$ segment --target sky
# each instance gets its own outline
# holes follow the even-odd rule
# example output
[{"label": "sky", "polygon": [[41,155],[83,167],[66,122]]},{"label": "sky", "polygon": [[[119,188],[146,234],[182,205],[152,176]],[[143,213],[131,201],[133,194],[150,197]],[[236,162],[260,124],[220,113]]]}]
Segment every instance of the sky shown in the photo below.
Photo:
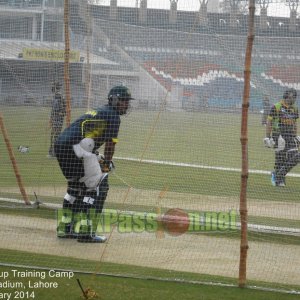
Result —
[{"label": "sky", "polygon": [[[268,11],[268,16],[274,16],[289,17],[290,13],[290,8],[283,3],[279,3],[278,0],[273,3],[269,4]],[[199,10],[200,4],[199,0],[178,0],[178,10],[194,11]],[[148,8],[152,8],[169,9],[170,7],[170,0],[148,0],[147,3]],[[135,7],[136,3],[136,0],[118,0],[118,6]],[[96,0],[92,2],[96,2],[101,5],[110,5],[110,0]],[[256,13],[259,13],[259,6],[257,5]],[[300,7],[297,11],[300,12]]]}]

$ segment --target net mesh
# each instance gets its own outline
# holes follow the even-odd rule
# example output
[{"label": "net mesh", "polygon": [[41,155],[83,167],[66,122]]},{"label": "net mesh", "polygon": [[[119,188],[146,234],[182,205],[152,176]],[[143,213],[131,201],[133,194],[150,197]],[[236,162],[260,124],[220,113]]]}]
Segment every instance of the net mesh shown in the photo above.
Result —
[{"label": "net mesh", "polygon": [[[220,281],[222,277],[238,278],[240,243],[240,223],[239,210],[241,158],[240,135],[241,111],[244,83],[244,65],[248,26],[248,7],[245,1],[213,1],[161,1],[162,8],[152,8],[149,1],[109,1],[70,1],[67,12],[63,1],[0,1],[0,101],[2,116],[0,187],[1,207],[1,262],[46,267],[58,267],[58,261],[63,268],[96,272],[106,271],[105,265],[111,262],[109,272],[136,275],[186,279],[198,275],[204,280]],[[271,186],[270,174],[274,166],[274,151],[264,147],[266,114],[272,104],[279,101],[287,88],[300,89],[299,21],[296,1],[281,2],[272,0],[256,2],[255,37],[252,56],[248,137],[249,173],[248,188],[248,214],[249,246],[247,266],[247,279],[279,285],[298,285],[300,280],[299,241],[299,170],[297,166],[288,174],[285,188]],[[71,104],[71,123],[88,110],[107,104],[108,91],[114,86],[123,85],[130,89],[134,98],[130,112],[121,118],[119,138],[114,157],[116,169],[109,174],[110,189],[105,203],[102,222],[97,230],[109,238],[105,244],[81,244],[73,240],[63,240],[56,237],[56,211],[61,209],[67,183],[55,158],[48,154],[51,140],[51,110],[55,101],[55,83],[62,85],[58,92]],[[65,68],[65,39],[70,41],[69,69],[70,73],[70,99],[67,99]],[[20,188],[22,184],[32,205],[25,206]],[[67,16],[69,24],[67,34],[64,28],[64,20]],[[29,258],[32,253],[36,255],[34,262]],[[65,118],[63,128],[67,126]]]}]

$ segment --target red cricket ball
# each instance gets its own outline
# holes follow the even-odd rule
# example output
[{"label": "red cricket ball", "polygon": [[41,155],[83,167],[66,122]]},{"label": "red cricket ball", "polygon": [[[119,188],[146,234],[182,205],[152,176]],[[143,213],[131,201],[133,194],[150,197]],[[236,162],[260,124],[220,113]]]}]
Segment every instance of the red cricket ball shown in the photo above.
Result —
[{"label": "red cricket ball", "polygon": [[178,236],[183,234],[188,231],[190,220],[189,222],[189,218],[188,213],[181,209],[175,208],[167,211],[162,217],[162,223],[164,230],[173,236]]}]

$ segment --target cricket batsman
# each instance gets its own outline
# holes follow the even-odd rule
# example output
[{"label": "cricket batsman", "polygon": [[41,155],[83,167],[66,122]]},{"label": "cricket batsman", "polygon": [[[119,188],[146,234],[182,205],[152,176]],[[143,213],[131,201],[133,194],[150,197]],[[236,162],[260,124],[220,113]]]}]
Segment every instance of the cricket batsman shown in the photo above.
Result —
[{"label": "cricket batsman", "polygon": [[267,119],[266,130],[266,136],[264,139],[265,146],[269,148],[274,148],[275,152],[275,161],[274,170],[271,174],[271,182],[273,186],[283,187],[286,185],[285,178],[288,172],[300,162],[299,146],[300,142],[300,138],[297,134],[297,121],[299,117],[298,109],[296,105],[297,92],[294,88],[289,88],[284,92],[282,100],[272,106]]},{"label": "cricket batsman", "polygon": [[[101,243],[107,241],[105,236],[96,235],[97,224],[92,223],[96,221],[89,216],[91,209],[99,215],[102,211],[105,200],[109,189],[108,178],[108,173],[112,167],[112,160],[115,150],[115,146],[118,141],[118,134],[121,121],[120,116],[126,114],[130,104],[130,100],[133,100],[130,90],[124,86],[115,86],[109,91],[108,98],[108,104],[94,110],[89,111],[80,117],[61,133],[56,142],[54,147],[57,160],[63,174],[67,180],[67,191],[63,201],[63,208],[69,212],[72,211],[72,215],[63,215],[58,221],[57,236],[61,238],[77,238],[78,242]],[[104,145],[104,156],[98,156],[98,148]],[[78,215],[84,216],[78,223]],[[77,219],[74,220],[75,215]]]}]

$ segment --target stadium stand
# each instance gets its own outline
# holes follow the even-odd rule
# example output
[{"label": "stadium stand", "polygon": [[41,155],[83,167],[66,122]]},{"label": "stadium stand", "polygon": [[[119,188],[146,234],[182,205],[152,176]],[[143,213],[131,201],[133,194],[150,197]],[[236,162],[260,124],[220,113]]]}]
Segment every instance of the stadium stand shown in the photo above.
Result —
[{"label": "stadium stand", "polygon": [[[179,85],[182,89],[182,107],[188,106],[185,102],[198,102],[197,106],[202,107],[202,101],[209,107],[221,107],[236,108],[242,94],[244,52],[246,41],[244,29],[247,21],[246,16],[239,15],[237,29],[228,31],[229,14],[209,13],[207,26],[199,26],[197,12],[188,12],[178,11],[177,24],[169,24],[167,10],[147,9],[147,22],[141,25],[135,8],[118,7],[117,21],[109,20],[109,6],[90,6],[93,18],[93,40],[88,51],[86,47],[88,42],[87,25],[80,15],[77,1],[72,1],[70,22],[72,50],[80,51],[80,61],[71,63],[71,82],[74,105],[81,105],[85,94],[82,73],[87,60],[93,64],[93,99],[105,96],[108,88],[107,83],[121,83],[125,81],[130,84],[133,91],[139,91],[139,84],[144,80],[150,81],[149,91],[140,96],[142,102],[147,102],[148,107],[155,108],[157,104],[155,99]],[[2,80],[2,102],[14,98],[9,91],[13,91],[26,98],[13,101],[24,103],[44,104],[49,96],[51,83],[55,77],[63,79],[63,69],[62,62],[42,62],[46,69],[44,76],[36,75],[35,61],[27,61],[22,57],[24,48],[64,50],[63,35],[62,2],[55,8],[51,0],[47,2],[44,30],[34,25],[43,14],[42,1],[1,1],[0,24],[1,49],[0,54],[2,69],[0,73]],[[268,30],[261,30],[257,27],[254,47],[251,83],[251,108],[259,111],[264,93],[276,97],[287,86],[299,88],[300,55],[298,54],[299,30],[288,32],[287,26],[281,25],[282,30],[273,30],[279,23],[288,24],[288,18],[268,17]],[[289,64],[282,65],[282,58]],[[285,55],[288,44],[289,54]],[[259,25],[259,15],[255,19]],[[24,30],[17,30],[21,27],[28,28]],[[104,91],[97,92],[100,86]],[[10,75],[12,68],[15,73]],[[25,68],[26,76],[22,73]],[[7,83],[9,76],[12,80]],[[18,14],[23,17],[17,19]],[[159,91],[153,94],[154,89]],[[16,85],[13,90],[11,85]],[[26,64],[26,68],[20,67]]]},{"label": "stadium stand", "polygon": [[[226,95],[226,103],[231,107],[235,107],[230,99],[240,100],[243,81],[243,50],[246,43],[240,41],[241,37],[237,35],[225,36],[211,36],[203,46],[202,39],[203,34],[193,34],[192,39],[190,33],[179,33],[174,31],[157,29],[147,27],[135,26],[111,21],[110,26],[105,26],[104,20],[97,20],[98,26],[105,31],[106,35],[111,37],[112,43],[116,42],[151,74],[154,78],[170,91],[173,80],[185,87],[192,86],[189,90],[192,94],[199,93],[195,86],[203,86],[201,93],[206,93],[204,86],[212,84],[211,89],[207,89],[207,94],[217,90],[219,94]],[[252,104],[252,109],[260,109],[263,93],[280,94],[284,86],[295,86],[297,78],[291,74],[290,79],[279,78],[275,81],[263,75],[270,73],[275,64],[281,64],[282,58],[294,65],[299,65],[299,58],[297,51],[298,38],[264,37],[257,37],[254,47],[251,88]],[[284,55],[288,46],[295,55]],[[144,45],[140,45],[143,36],[149,37],[144,41]],[[286,67],[282,66],[283,70],[282,74],[286,72]],[[205,61],[206,65],[202,66],[200,61]],[[228,84],[233,88],[226,90]],[[185,46],[179,49],[178,45]],[[232,90],[236,91],[234,97]],[[217,98],[212,95],[212,100]],[[275,45],[271,49],[269,45]],[[229,84],[233,81],[237,84]]]}]

